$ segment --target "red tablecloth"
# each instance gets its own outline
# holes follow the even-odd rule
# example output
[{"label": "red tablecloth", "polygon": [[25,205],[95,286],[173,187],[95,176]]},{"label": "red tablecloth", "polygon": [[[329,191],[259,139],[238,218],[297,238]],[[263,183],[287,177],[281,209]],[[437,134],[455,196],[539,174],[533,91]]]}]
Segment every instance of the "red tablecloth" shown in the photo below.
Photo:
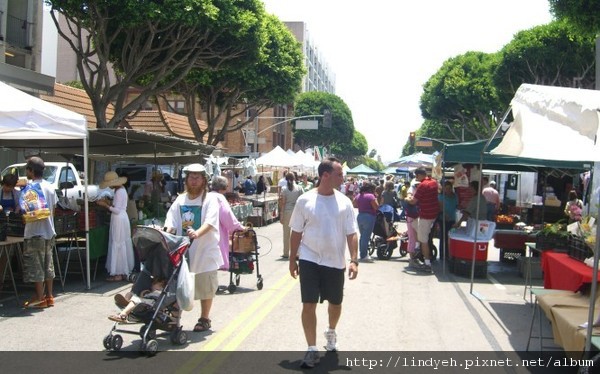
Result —
[{"label": "red tablecloth", "polygon": [[544,275],[544,288],[551,289],[567,290],[575,292],[580,290],[582,287],[591,283],[593,270],[592,268],[577,260],[570,258],[567,253],[563,253],[548,251],[542,251],[542,268]]}]

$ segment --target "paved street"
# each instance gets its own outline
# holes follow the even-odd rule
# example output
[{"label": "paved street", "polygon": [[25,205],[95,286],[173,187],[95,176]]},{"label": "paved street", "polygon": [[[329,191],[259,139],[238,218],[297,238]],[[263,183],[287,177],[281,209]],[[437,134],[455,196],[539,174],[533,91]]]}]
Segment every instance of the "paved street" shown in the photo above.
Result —
[{"label": "paved street", "polygon": [[[469,279],[444,273],[442,264],[436,262],[434,275],[417,274],[406,270],[407,260],[395,252],[391,260],[360,264],[358,279],[346,282],[342,318],[337,330],[340,351],[392,351],[397,352],[420,351],[523,351],[526,346],[532,309],[523,298],[524,281],[518,274],[515,264],[498,263],[498,251],[490,246],[488,279],[476,279],[471,292]],[[211,315],[212,331],[205,333],[188,332],[189,342],[182,346],[173,346],[167,337],[159,339],[159,350],[192,351],[293,351],[296,356],[306,349],[300,319],[300,295],[298,281],[289,277],[287,261],[280,259],[282,232],[279,222],[257,229],[260,247],[259,270],[264,279],[264,289],[256,289],[256,274],[242,275],[240,285],[235,293],[217,294]],[[113,295],[129,290],[130,284],[104,282],[104,274],[99,274],[91,290],[85,290],[79,273],[68,276],[66,293],[57,285],[56,307],[38,311],[19,309],[12,298],[2,300],[0,324],[2,335],[0,351],[103,351],[102,341],[114,324],[106,318],[117,310],[113,303]],[[137,334],[123,334],[123,351],[138,351],[140,338]],[[326,344],[321,331],[326,327],[326,306],[318,306],[318,346]],[[183,327],[191,331],[199,313],[199,305],[183,315]],[[229,285],[229,272],[220,272],[220,285]],[[137,333],[141,325],[133,324],[123,327]],[[27,297],[32,290],[22,288]],[[551,340],[544,343],[551,348]]]}]

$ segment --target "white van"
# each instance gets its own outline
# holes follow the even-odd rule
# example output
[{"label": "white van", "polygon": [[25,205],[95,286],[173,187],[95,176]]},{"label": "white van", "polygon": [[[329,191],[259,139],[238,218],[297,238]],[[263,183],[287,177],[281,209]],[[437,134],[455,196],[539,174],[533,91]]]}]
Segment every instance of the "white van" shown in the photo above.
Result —
[{"label": "white van", "polygon": [[[134,201],[140,199],[144,193],[146,183],[151,181],[153,174],[156,169],[155,165],[149,164],[137,164],[117,163],[112,165],[111,169],[120,175],[127,175],[130,183],[129,192],[134,191],[133,197]],[[173,176],[173,167],[166,165],[158,165],[158,172],[162,174],[167,183],[166,184],[165,189],[175,196],[177,192],[177,184],[176,177]]]}]

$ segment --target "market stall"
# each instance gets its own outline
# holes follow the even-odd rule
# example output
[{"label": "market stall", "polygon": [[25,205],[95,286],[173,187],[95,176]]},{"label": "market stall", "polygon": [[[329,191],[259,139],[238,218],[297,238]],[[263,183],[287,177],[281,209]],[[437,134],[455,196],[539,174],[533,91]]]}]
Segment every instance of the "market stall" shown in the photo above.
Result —
[{"label": "market stall", "polygon": [[[83,156],[83,171],[85,188],[82,219],[85,223],[82,230],[86,237],[86,264],[87,288],[91,286],[91,255],[90,248],[91,242],[101,243],[96,237],[104,238],[104,229],[96,234],[89,225],[89,219],[95,215],[90,212],[87,190],[88,182],[88,159],[101,160],[119,160],[132,159],[136,155],[159,162],[170,162],[174,160],[181,162],[197,161],[215,148],[194,141],[129,129],[87,129],[85,117],[76,113],[34,97],[0,82],[0,147],[12,149],[37,149],[43,158],[43,154],[78,155]],[[106,249],[95,247],[94,252],[100,255]]]},{"label": "market stall", "polygon": [[[511,103],[514,121],[498,145],[493,148],[488,145],[497,134],[494,134],[483,150],[482,157],[490,149],[489,154],[496,156],[520,157],[557,162],[586,162],[591,167],[592,162],[600,161],[600,145],[597,141],[600,130],[600,91],[523,84],[519,87]],[[594,241],[594,256],[586,338],[585,351],[589,352],[591,348],[592,330],[594,319],[594,302],[596,298],[598,277],[598,261],[600,257],[598,246],[600,231],[596,231]],[[592,202],[600,200],[596,184],[593,188]],[[540,134],[544,134],[544,147],[540,146]],[[565,147],[565,145],[576,145],[578,151],[574,152],[572,147]]]}]

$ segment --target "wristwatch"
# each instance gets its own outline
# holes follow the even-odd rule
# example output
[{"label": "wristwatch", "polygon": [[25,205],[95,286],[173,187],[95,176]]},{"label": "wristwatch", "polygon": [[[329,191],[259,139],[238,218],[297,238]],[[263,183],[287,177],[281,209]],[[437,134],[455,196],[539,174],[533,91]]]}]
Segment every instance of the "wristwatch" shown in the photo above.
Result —
[{"label": "wristwatch", "polygon": [[350,260],[350,263],[355,264],[357,267],[359,264],[357,260]]}]

